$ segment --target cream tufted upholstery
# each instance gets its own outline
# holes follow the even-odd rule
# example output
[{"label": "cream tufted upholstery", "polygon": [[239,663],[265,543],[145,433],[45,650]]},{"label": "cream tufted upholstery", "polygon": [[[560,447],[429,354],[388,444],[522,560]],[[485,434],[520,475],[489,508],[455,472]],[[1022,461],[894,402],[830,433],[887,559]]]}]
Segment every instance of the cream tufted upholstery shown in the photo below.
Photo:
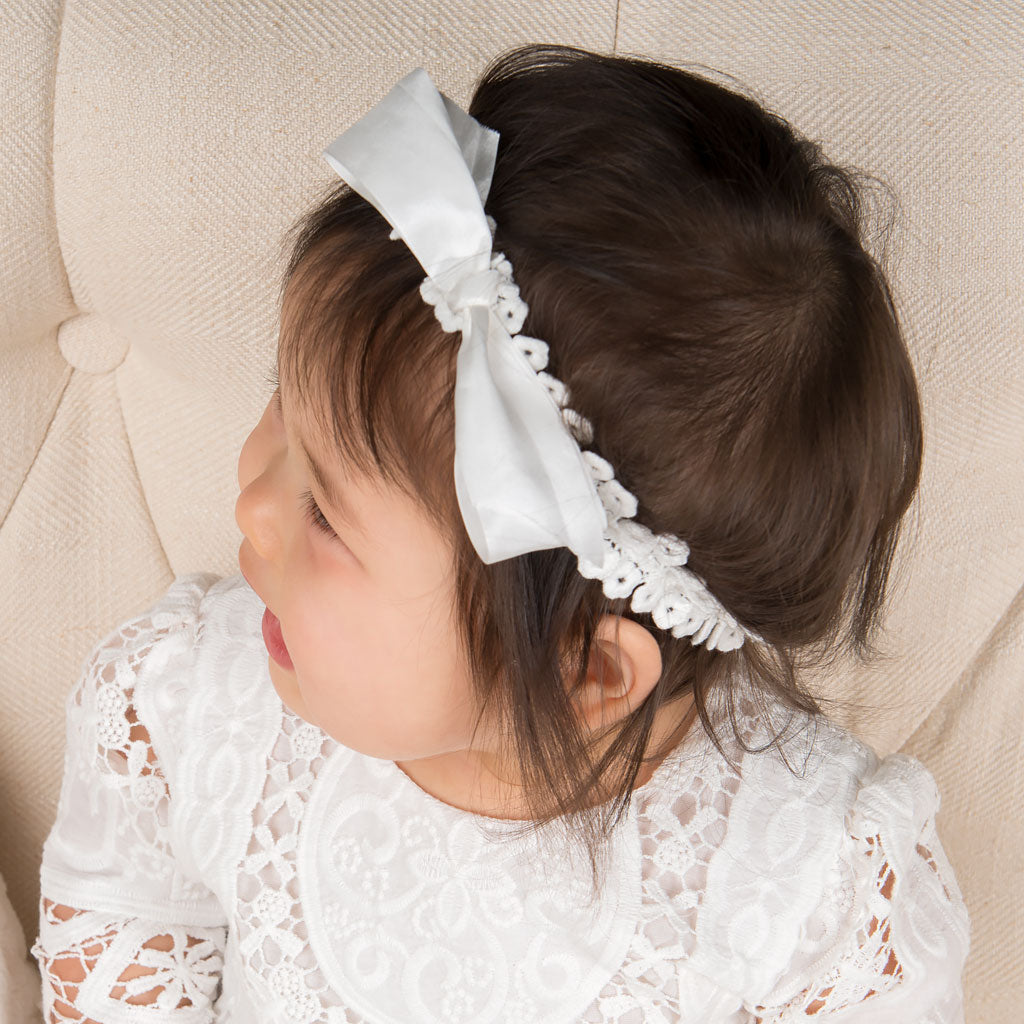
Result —
[{"label": "cream tufted upholstery", "polygon": [[[276,337],[274,287],[280,234],[331,175],[320,150],[403,74],[420,64],[460,103],[490,55],[515,42],[553,41],[702,63],[734,75],[842,162],[859,165],[889,180],[901,199],[891,274],[923,390],[926,430],[925,477],[901,554],[886,663],[821,680],[828,692],[855,701],[843,717],[882,753],[903,748],[935,772],[944,798],[938,825],[973,916],[973,948],[966,975],[969,1022],[1003,1024],[1020,1017],[1013,979],[1024,977],[1024,827],[1020,810],[1024,697],[1024,351],[1022,138],[1024,17],[1018,4],[917,3],[720,0],[525,0],[454,5],[428,0],[399,4],[250,0],[228,4],[183,0],[6,0],[0,7],[0,254],[0,683],[4,709],[0,724],[0,869],[28,939],[35,936],[40,848],[54,814],[62,766],[64,699],[89,648],[111,627],[149,603],[178,573],[236,571],[235,456],[267,396],[263,381]],[[12,914],[0,950],[0,1019],[32,1020]]]}]

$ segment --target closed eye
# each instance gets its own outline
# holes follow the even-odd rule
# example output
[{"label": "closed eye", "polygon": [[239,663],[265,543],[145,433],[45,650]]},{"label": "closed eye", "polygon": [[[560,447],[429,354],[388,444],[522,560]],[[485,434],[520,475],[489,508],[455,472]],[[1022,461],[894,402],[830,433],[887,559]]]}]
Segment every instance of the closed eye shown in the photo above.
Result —
[{"label": "closed eye", "polygon": [[302,496],[304,503],[305,510],[308,521],[318,529],[332,537],[337,538],[337,535],[329,523],[324,516],[310,490],[306,490]]}]

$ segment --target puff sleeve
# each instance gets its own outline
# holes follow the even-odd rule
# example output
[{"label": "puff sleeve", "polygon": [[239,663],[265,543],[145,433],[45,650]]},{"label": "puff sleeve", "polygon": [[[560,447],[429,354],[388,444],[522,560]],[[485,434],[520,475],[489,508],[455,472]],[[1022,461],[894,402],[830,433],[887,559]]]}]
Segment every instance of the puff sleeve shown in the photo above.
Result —
[{"label": "puff sleeve", "polygon": [[212,1021],[226,942],[226,918],[218,898],[177,859],[170,820],[176,750],[175,723],[187,691],[199,601],[213,578],[199,574],[179,579],[153,607],[119,627],[95,646],[66,702],[66,742],[63,780],[56,818],[43,848],[39,933],[32,950],[40,966],[45,1021],[93,1020],[108,1024],[145,1020],[195,1024]]},{"label": "puff sleeve", "polygon": [[769,996],[750,1009],[753,1021],[762,1024],[963,1024],[961,975],[969,947],[969,921],[963,900],[934,827],[940,798],[932,776],[916,759],[903,755],[890,755],[865,779],[846,818],[846,831],[838,859],[826,880],[824,898],[804,926],[794,961]]}]

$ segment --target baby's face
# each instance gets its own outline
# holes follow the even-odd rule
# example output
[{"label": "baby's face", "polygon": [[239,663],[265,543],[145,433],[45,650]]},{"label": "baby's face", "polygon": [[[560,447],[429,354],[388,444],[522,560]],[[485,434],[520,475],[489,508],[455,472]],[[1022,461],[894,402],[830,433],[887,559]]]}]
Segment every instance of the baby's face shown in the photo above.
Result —
[{"label": "baby's face", "polygon": [[[407,496],[378,482],[354,476],[316,432],[314,420],[284,379],[239,453],[236,519],[245,537],[239,549],[239,569],[278,621],[287,652],[282,662],[268,652],[269,676],[285,705],[348,747],[368,755],[393,760],[415,760],[469,747],[475,708],[454,621],[455,600],[452,556],[449,547]],[[308,490],[334,533],[329,533],[311,521],[305,496]],[[327,478],[319,481],[306,452]],[[336,501],[324,490],[325,484],[336,493]]]}]

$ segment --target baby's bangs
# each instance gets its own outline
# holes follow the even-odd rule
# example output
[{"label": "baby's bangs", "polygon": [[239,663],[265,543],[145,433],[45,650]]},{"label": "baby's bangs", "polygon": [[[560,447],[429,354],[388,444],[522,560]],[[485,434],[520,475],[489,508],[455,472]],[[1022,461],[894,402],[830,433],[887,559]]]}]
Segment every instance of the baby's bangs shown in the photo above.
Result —
[{"label": "baby's bangs", "polygon": [[403,243],[388,239],[388,224],[358,197],[350,196],[353,222],[367,219],[356,203],[365,206],[377,224],[351,223],[311,240],[307,249],[297,245],[284,288],[279,349],[282,377],[293,384],[325,443],[332,443],[342,470],[393,485],[417,502],[445,537],[450,535],[457,504],[454,488],[454,370],[460,335],[445,333],[418,291],[425,272]]}]

